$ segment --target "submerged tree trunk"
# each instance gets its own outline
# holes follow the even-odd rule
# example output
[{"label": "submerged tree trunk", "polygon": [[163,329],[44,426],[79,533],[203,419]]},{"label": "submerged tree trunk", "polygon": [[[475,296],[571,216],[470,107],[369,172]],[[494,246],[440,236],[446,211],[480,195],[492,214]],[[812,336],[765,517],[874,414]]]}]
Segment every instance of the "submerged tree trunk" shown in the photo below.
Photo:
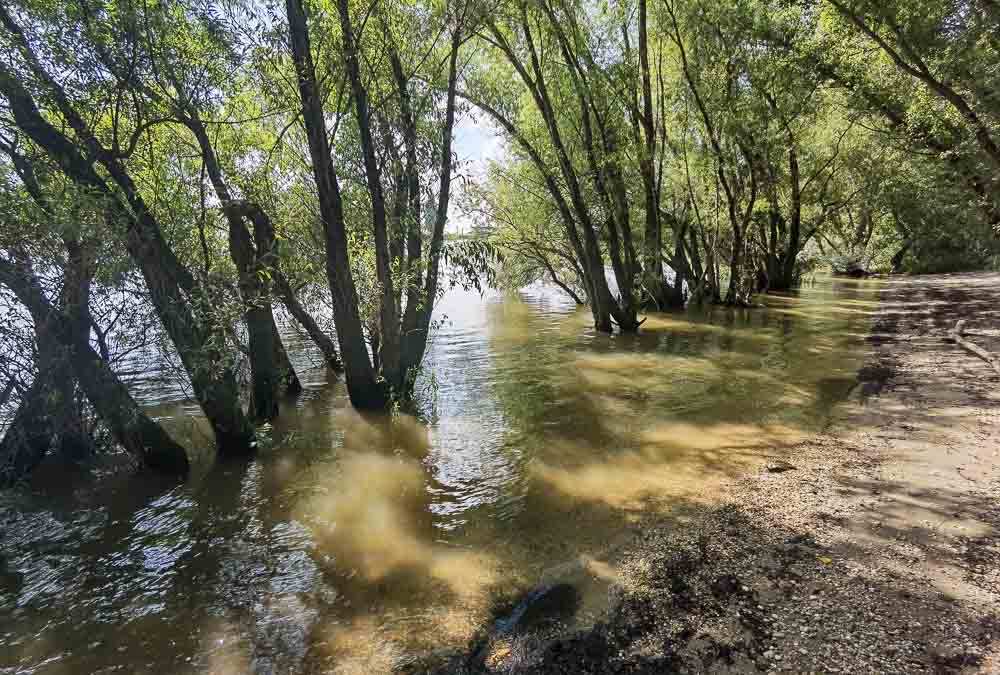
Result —
[{"label": "submerged tree trunk", "polygon": [[254,204],[249,207],[251,212],[248,216],[254,227],[255,258],[256,268],[264,280],[264,291],[268,309],[271,316],[272,343],[274,351],[273,360],[277,372],[279,389],[285,394],[292,395],[302,392],[302,385],[295,371],[277,327],[271,307],[271,296],[276,278],[280,275],[277,238],[271,220],[258,205]]},{"label": "submerged tree trunk", "polygon": [[38,372],[32,385],[23,393],[21,402],[4,436],[0,441],[0,487],[7,487],[30,474],[46,455],[56,435],[56,428],[51,417],[47,393],[53,389],[53,368],[46,368]]},{"label": "submerged tree trunk", "polygon": [[[36,337],[36,379],[25,393],[0,446],[0,484],[9,483],[29,473],[43,458],[50,449],[55,449],[63,458],[78,459],[91,455],[94,450],[93,441],[87,433],[76,398],[76,383],[72,366],[67,351],[52,332],[50,316],[38,313],[38,307],[30,306]],[[90,331],[89,300],[93,271],[84,247],[72,237],[63,237],[67,253],[60,304],[67,321],[65,328],[76,342],[88,342]],[[47,211],[47,205],[38,185],[33,183],[33,174],[21,176],[41,208]]]},{"label": "submerged tree trunk", "polygon": [[[189,469],[187,454],[158,424],[145,415],[128,391],[98,354],[73,330],[70,318],[52,306],[45,296],[38,282],[27,266],[0,260],[0,282],[7,286],[29,310],[33,316],[46,317],[44,330],[49,332],[66,352],[73,372],[98,416],[107,425],[117,442],[146,465],[165,472],[185,475]],[[32,426],[33,432],[41,427]],[[43,374],[43,387],[46,382]]]},{"label": "submerged tree trunk", "polygon": [[[95,271],[93,261],[94,251],[93,242],[83,243],[71,236],[64,236],[63,241],[67,256],[63,285],[59,300],[62,310],[70,322],[68,327],[72,332],[74,342],[89,343],[92,320],[90,309],[90,294]],[[76,397],[76,383],[70,372],[63,376],[60,392],[60,400],[63,404],[59,425],[59,448],[62,455],[71,458],[83,458],[94,451],[92,440],[86,432]]]},{"label": "submerged tree trunk", "polygon": [[274,349],[273,359],[278,377],[279,391],[288,396],[293,396],[302,392],[303,388],[285,347],[272,312],[271,328],[273,333],[272,342]]},{"label": "submerged tree trunk", "polygon": [[229,221],[229,249],[238,272],[240,293],[245,308],[244,319],[248,334],[251,381],[250,412],[252,418],[258,421],[268,421],[278,417],[279,377],[275,356],[277,352],[275,341],[277,334],[269,301],[261,276],[255,264],[256,255],[253,244],[241,218],[227,204],[227,217]]},{"label": "submerged tree trunk", "polygon": [[424,283],[422,303],[415,313],[413,325],[404,323],[402,329],[402,360],[403,392],[407,397],[411,394],[416,372],[425,354],[434,307],[437,299],[441,258],[443,253],[445,227],[448,216],[452,176],[452,148],[453,132],[456,116],[456,106],[458,71],[458,53],[461,42],[461,35],[457,27],[451,35],[451,47],[448,64],[448,81],[446,97],[445,121],[441,137],[438,197]]},{"label": "submerged tree trunk", "polygon": [[[359,137],[366,187],[370,199],[375,248],[376,274],[381,294],[379,305],[379,371],[389,390],[389,396],[402,394],[406,373],[401,354],[400,309],[396,300],[395,283],[392,272],[389,245],[387,212],[379,162],[371,130],[372,124],[367,90],[362,77],[359,50],[350,15],[349,0],[337,0],[337,7],[346,69]],[[433,303],[433,298],[423,298],[424,302]]]},{"label": "submerged tree trunk", "polygon": [[647,0],[639,0],[638,11],[638,45],[642,94],[642,127],[645,144],[639,164],[645,202],[645,225],[643,255],[643,286],[648,295],[647,306],[652,309],[662,310],[670,306],[683,306],[683,281],[679,270],[675,270],[675,286],[673,294],[665,281],[662,257],[663,238],[659,204],[660,196],[655,175],[656,132],[653,111],[647,28]]},{"label": "submerged tree trunk", "polygon": [[[299,393],[301,386],[288,358],[274,320],[271,302],[275,239],[269,219],[257,205],[235,200],[224,178],[221,166],[198,110],[188,103],[181,85],[175,80],[175,87],[181,100],[178,107],[186,125],[194,135],[200,147],[203,164],[216,195],[220,199],[228,225],[230,255],[238,271],[240,293],[245,310],[244,319],[248,333],[251,380],[250,414],[256,421],[270,421],[280,413],[278,401],[282,393]],[[247,228],[248,220],[255,225],[253,238]]]},{"label": "submerged tree trunk", "polygon": [[[754,170],[749,170],[750,192],[746,208],[741,217],[738,211],[738,170],[727,169],[728,162],[720,141],[720,133],[698,87],[691,68],[675,11],[672,3],[664,2],[665,7],[671,20],[672,30],[671,39],[678,48],[683,74],[701,117],[716,163],[716,175],[726,197],[727,214],[732,230],[733,240],[730,255],[730,277],[725,302],[730,305],[743,305],[749,301],[750,290],[744,280],[745,272],[744,268],[747,228],[750,222],[757,194],[757,184]],[[753,166],[752,156],[741,146],[747,166]]]},{"label": "submerged tree trunk", "polygon": [[303,123],[306,129],[313,175],[316,183],[321,221],[324,229],[327,258],[327,274],[331,289],[334,317],[349,395],[353,406],[364,409],[378,409],[387,407],[389,399],[387,390],[378,379],[367,350],[362,319],[359,311],[357,290],[352,276],[341,190],[333,164],[328,132],[311,49],[307,16],[301,0],[286,0],[286,10],[289,26],[289,45],[297,77]]},{"label": "submerged tree trunk", "polygon": [[[72,106],[61,86],[45,71],[9,14],[0,5],[0,19],[14,36],[34,74],[45,86],[47,99],[55,104],[76,137],[72,140],[48,121],[38,109],[32,96],[9,67],[0,63],[0,90],[4,93],[17,126],[52,158],[74,183],[105,198],[114,217],[127,225],[126,247],[142,273],[156,313],[174,344],[189,376],[197,399],[214,430],[219,451],[228,454],[245,454],[256,449],[255,434],[242,409],[235,377],[220,350],[218,336],[221,329],[211,317],[211,300],[180,262],[164,238],[158,222],[116,154],[101,145],[77,111]],[[94,168],[94,160],[99,161],[119,189],[114,191]],[[128,206],[120,201],[119,194],[126,200]]]}]

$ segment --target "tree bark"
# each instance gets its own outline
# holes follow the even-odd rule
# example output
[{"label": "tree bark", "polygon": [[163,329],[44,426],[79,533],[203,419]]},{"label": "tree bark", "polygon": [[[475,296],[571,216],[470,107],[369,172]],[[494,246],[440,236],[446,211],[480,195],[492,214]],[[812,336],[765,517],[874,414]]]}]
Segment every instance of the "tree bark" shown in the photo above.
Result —
[{"label": "tree bark", "polygon": [[92,348],[73,330],[71,318],[54,308],[46,298],[37,280],[26,266],[0,260],[0,282],[7,286],[29,310],[33,316],[47,317],[44,330],[49,331],[66,351],[71,365],[91,405],[119,443],[144,464],[158,470],[184,476],[190,468],[185,449],[178,444],[155,422],[145,415],[126,388]]},{"label": "tree bark", "polygon": [[[14,36],[33,72],[46,87],[48,95],[77,136],[76,144],[41,115],[32,96],[8,67],[0,63],[0,89],[5,95],[17,126],[53,158],[71,180],[107,200],[115,215],[127,225],[126,247],[142,273],[156,312],[173,342],[190,377],[193,390],[214,431],[219,451],[226,454],[245,454],[255,449],[255,434],[240,406],[238,387],[232,370],[226,365],[213,337],[213,332],[218,329],[210,319],[200,322],[191,311],[191,305],[207,313],[211,303],[187,269],[183,267],[163,237],[158,223],[118,158],[99,143],[58,84],[45,71],[5,9],[0,5],[0,20]],[[93,167],[94,157],[105,168],[127,201],[127,207]],[[78,144],[86,150],[87,158],[81,153]]]},{"label": "tree bark", "polygon": [[336,346],[327,333],[322,330],[313,317],[302,305],[296,296],[294,290],[283,274],[278,270],[275,275],[275,291],[288,311],[306,332],[320,350],[327,365],[336,372],[343,372],[343,367]]},{"label": "tree bark", "polygon": [[366,347],[363,326],[358,307],[358,297],[351,271],[343,206],[339,183],[333,166],[321,95],[318,88],[310,44],[308,22],[301,0],[286,0],[286,11],[289,23],[290,48],[297,77],[303,122],[307,133],[312,168],[319,198],[320,216],[324,229],[327,258],[327,273],[331,289],[334,317],[350,399],[355,407],[371,409],[385,408],[389,400],[388,391],[378,380]]},{"label": "tree bark", "polygon": [[[631,231],[630,212],[623,174],[616,156],[618,150],[615,130],[606,124],[595,101],[589,78],[576,55],[560,20],[548,2],[542,2],[541,7],[547,17],[559,43],[564,59],[569,67],[571,80],[579,102],[582,138],[595,188],[609,215],[605,220],[608,237],[608,252],[619,293],[620,301],[612,300],[616,321],[623,332],[636,332],[639,327],[634,289],[637,267]],[[539,56],[531,34],[526,5],[521,4],[521,25],[527,45],[541,100],[545,103],[548,112],[543,111],[558,131],[558,122],[545,84]],[[599,154],[591,124],[592,115],[602,140]],[[571,14],[566,21],[573,26]],[[603,277],[603,260],[601,260],[601,272]]]},{"label": "tree bark", "polygon": [[405,361],[413,360],[409,353],[415,350],[409,343],[413,338],[408,337],[418,324],[418,311],[423,290],[421,265],[423,253],[423,242],[421,230],[422,217],[420,187],[420,174],[417,162],[417,128],[408,83],[397,50],[390,45],[389,54],[393,76],[399,96],[400,117],[405,157],[405,164],[402,175],[404,183],[403,198],[400,203],[400,225],[406,232],[406,273],[404,277],[407,281],[404,313],[402,319],[402,347]]}]

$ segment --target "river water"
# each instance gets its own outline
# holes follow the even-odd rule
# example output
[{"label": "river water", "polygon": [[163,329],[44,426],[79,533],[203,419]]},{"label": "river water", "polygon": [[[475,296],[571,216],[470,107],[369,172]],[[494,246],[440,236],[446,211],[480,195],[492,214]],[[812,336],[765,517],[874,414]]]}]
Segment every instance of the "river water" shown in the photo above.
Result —
[{"label": "river water", "polygon": [[602,610],[616,557],[648,513],[682,514],[691,504],[709,502],[720,481],[787,454],[798,439],[821,428],[854,386],[878,292],[878,283],[822,279],[793,295],[760,297],[763,308],[735,311],[721,308],[649,317],[638,336],[595,334],[588,315],[545,288],[528,289],[515,297],[451,292],[443,300],[421,383],[421,415],[361,416],[350,409],[343,384],[327,377],[306,337],[290,329],[284,334],[307,391],[286,405],[255,460],[211,463],[204,424],[152,361],[135,387],[150,408],[202,458],[187,485],[169,485],[109,458],[73,477],[54,470],[41,470],[29,488],[0,494],[0,673],[383,672],[421,652],[462,645],[485,620],[496,597],[549,581],[568,581],[581,589],[580,623],[590,621]]}]

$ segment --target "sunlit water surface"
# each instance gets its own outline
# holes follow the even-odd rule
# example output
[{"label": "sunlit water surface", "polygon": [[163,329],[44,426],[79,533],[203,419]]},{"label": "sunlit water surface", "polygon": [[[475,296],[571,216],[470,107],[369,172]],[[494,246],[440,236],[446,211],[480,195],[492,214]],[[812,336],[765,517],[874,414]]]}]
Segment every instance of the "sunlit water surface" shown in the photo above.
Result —
[{"label": "sunlit water surface", "polygon": [[[686,504],[709,501],[721,480],[788,452],[797,440],[821,427],[854,385],[878,291],[877,283],[825,280],[789,296],[762,296],[763,308],[649,316],[639,336],[599,335],[590,328],[590,316],[543,287],[508,297],[451,292],[444,300],[421,382],[421,416],[362,417],[349,407],[343,383],[328,379],[306,337],[289,328],[285,336],[307,391],[286,405],[255,460],[214,465],[204,459],[188,485],[171,486],[109,460],[71,481],[60,471],[42,471],[29,489],[0,495],[0,673],[157,672],[383,672],[421,652],[463,644],[488,617],[493,598],[551,580],[569,581],[581,589],[580,623],[590,621],[602,608],[617,553],[649,511],[680,512]],[[207,431],[190,406],[177,401],[179,389],[158,376],[154,360],[135,387],[171,430],[208,455]]]}]

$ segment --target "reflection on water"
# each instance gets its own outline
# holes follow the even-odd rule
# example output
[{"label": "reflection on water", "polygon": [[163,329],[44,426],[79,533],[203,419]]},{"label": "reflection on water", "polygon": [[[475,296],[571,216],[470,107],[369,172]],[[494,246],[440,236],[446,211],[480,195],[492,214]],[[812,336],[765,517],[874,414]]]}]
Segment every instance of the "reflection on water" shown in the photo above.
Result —
[{"label": "reflection on water", "polygon": [[[852,387],[879,287],[871,282],[827,282],[792,295],[763,297],[766,308],[738,311],[723,309],[649,317],[639,336],[599,335],[590,330],[589,317],[542,288],[510,298],[446,295],[421,382],[421,418],[362,416],[349,408],[343,384],[329,381],[307,339],[291,329],[286,338],[307,389],[268,430],[269,446],[253,462],[215,464],[205,461],[190,483],[179,487],[132,475],[110,461],[71,481],[57,472],[39,474],[30,489],[0,495],[0,673],[156,672],[380,672],[422,651],[464,642],[486,618],[494,595],[549,580],[568,580],[582,588],[582,621],[600,611],[618,547],[636,530],[642,513],[710,499],[718,482],[793,448],[796,441],[821,426]],[[153,372],[139,388],[156,414],[206,456],[205,426]]]}]

